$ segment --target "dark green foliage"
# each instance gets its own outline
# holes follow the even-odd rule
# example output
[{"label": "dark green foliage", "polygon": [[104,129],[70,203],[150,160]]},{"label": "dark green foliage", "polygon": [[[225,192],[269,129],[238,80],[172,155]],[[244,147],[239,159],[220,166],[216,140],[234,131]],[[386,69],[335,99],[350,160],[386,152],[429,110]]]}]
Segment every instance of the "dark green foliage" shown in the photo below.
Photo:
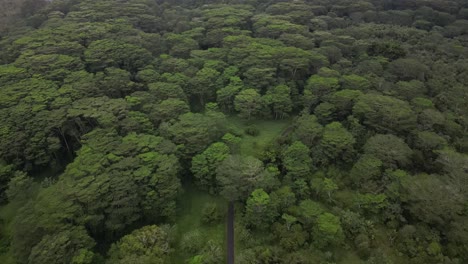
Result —
[{"label": "dark green foliage", "polygon": [[413,128],[416,124],[416,117],[409,104],[406,102],[392,97],[374,94],[366,94],[361,96],[360,96],[353,108],[353,114],[357,117],[361,119],[363,123],[378,132],[392,132],[397,133],[402,132],[406,132]]},{"label": "dark green foliage", "polygon": [[228,200],[231,201],[246,199],[249,194],[255,189],[256,185],[264,176],[264,166],[261,161],[251,156],[243,157],[235,155],[231,155],[221,162],[216,171],[216,178],[221,189],[220,194]]},{"label": "dark green foliage", "polygon": [[220,221],[223,215],[218,205],[214,203],[208,203],[203,207],[202,214],[202,222],[205,224],[212,224],[216,223]]},{"label": "dark green foliage", "polygon": [[32,250],[27,263],[61,263],[65,262],[70,263],[80,263],[84,264],[89,263],[93,263],[94,253],[91,251],[95,243],[93,239],[89,237],[84,228],[80,227],[76,228],[72,228],[53,235],[46,235]]},{"label": "dark green foliage", "polygon": [[406,55],[406,51],[398,43],[392,42],[373,42],[368,48],[367,53],[372,56],[383,56],[393,60],[403,57]]},{"label": "dark green foliage", "polygon": [[154,225],[150,226],[146,226],[140,229],[136,230],[122,238],[111,247],[108,254],[109,256],[108,263],[140,263],[144,264],[157,263],[166,263],[167,257],[171,251],[170,242],[170,234],[167,233],[167,227],[160,227]]},{"label": "dark green foliage", "polygon": [[117,67],[132,72],[136,72],[146,66],[150,61],[151,55],[147,50],[131,44],[115,41],[117,40],[102,39],[91,43],[85,53],[86,62],[91,71],[98,71],[108,67]]},{"label": "dark green foliage", "polygon": [[[96,130],[86,136],[83,146],[74,162],[69,165],[57,183],[41,191],[34,202],[43,205],[37,208],[28,203],[15,220],[15,227],[18,237],[13,237],[13,244],[18,256],[28,256],[29,248],[36,245],[46,232],[64,229],[70,224],[79,226],[85,225],[93,236],[105,235],[110,238],[117,234],[143,217],[152,218],[169,218],[174,216],[175,210],[175,199],[180,188],[180,184],[177,175],[179,167],[178,159],[174,156],[175,145],[168,141],[156,136],[132,133],[125,137],[118,137],[114,131]],[[21,239],[21,234],[29,232],[36,235],[27,240]]]},{"label": "dark green foliage", "polygon": [[244,132],[248,135],[253,136],[254,136],[254,137],[259,135],[260,134],[260,130],[254,125],[251,125],[247,127]]},{"label": "dark green foliage", "polygon": [[390,168],[403,167],[407,166],[411,164],[411,159],[412,151],[405,142],[401,139],[395,136],[389,134],[383,135],[378,134],[367,141],[364,147],[365,153],[374,157],[382,161],[384,167]]}]

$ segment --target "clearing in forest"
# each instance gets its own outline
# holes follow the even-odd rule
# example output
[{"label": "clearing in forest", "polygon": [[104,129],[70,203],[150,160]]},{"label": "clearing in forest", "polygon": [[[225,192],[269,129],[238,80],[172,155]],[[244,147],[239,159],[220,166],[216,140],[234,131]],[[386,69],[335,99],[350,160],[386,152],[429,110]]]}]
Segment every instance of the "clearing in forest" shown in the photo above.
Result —
[{"label": "clearing in forest", "polygon": [[[281,134],[291,123],[291,119],[277,120],[253,120],[247,121],[243,119],[236,117],[229,117],[228,120],[230,125],[235,129],[242,133],[242,140],[240,144],[240,154],[243,156],[251,156],[261,158],[263,152],[268,145],[281,135]],[[245,131],[250,128],[255,129],[259,133],[255,136],[250,135]]]}]

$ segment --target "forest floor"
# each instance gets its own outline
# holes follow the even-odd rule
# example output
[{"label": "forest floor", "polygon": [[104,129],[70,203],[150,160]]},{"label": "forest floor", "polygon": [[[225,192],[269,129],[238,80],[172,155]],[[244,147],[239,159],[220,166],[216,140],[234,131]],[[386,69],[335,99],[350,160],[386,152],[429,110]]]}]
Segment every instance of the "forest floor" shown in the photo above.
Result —
[{"label": "forest floor", "polygon": [[[246,121],[244,119],[234,116],[228,118],[229,124],[241,131],[244,132],[240,146],[240,154],[243,156],[253,156],[259,158],[261,158],[264,149],[274,140],[281,135],[282,132],[292,123],[292,119],[276,120],[258,120]],[[245,133],[243,130],[252,125],[258,129],[259,133],[257,136],[252,136]]]},{"label": "forest floor", "polygon": [[211,224],[207,225],[202,223],[202,211],[205,204],[212,203],[216,203],[220,209],[220,212],[224,213],[227,209],[227,203],[223,198],[211,195],[207,192],[198,190],[194,185],[188,185],[184,186],[185,192],[180,196],[178,206],[178,212],[176,220],[176,228],[177,232],[176,241],[177,246],[171,258],[171,263],[184,263],[194,255],[184,251],[180,244],[182,237],[182,235],[195,230],[199,230],[203,236],[205,242],[212,240],[218,244],[222,244],[222,251],[225,252],[225,242],[226,238],[225,221],[224,217],[216,224]]}]

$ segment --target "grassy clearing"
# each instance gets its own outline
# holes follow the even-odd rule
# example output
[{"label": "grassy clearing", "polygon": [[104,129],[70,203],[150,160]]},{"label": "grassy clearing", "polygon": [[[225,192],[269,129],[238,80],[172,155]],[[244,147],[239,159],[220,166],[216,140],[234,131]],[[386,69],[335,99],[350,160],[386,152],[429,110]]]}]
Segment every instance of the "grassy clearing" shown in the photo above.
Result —
[{"label": "grassy clearing", "polygon": [[179,208],[176,221],[177,232],[176,241],[177,246],[171,258],[171,263],[186,263],[187,260],[194,255],[186,252],[181,248],[180,243],[183,235],[194,230],[199,230],[204,237],[205,241],[213,240],[218,244],[222,245],[223,253],[225,248],[225,237],[226,233],[225,226],[225,218],[222,219],[216,224],[207,225],[202,223],[202,211],[204,206],[209,203],[216,203],[223,214],[227,211],[227,204],[225,200],[219,197],[213,196],[206,192],[200,191],[194,186],[186,186],[185,188],[186,192],[180,197],[178,208]]},{"label": "grassy clearing", "polygon": [[[229,117],[228,120],[233,129],[237,131],[242,132],[242,140],[240,146],[240,154],[243,156],[253,156],[259,158],[261,158],[264,149],[282,133],[291,123],[291,119],[281,120],[255,120],[247,121],[243,119],[236,117]],[[260,134],[256,136],[252,136],[245,133],[245,129],[250,126],[253,126],[257,128]]]}]

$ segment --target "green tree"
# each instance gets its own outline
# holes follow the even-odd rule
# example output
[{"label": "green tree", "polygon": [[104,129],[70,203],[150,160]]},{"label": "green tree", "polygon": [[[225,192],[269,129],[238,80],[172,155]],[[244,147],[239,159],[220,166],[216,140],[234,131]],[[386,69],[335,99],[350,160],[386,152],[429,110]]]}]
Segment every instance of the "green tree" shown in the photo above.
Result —
[{"label": "green tree", "polygon": [[288,116],[292,109],[292,102],[290,96],[290,92],[291,92],[289,87],[285,85],[280,85],[268,90],[266,94],[263,98],[264,103],[270,107],[275,119],[282,119]]},{"label": "green tree", "polygon": [[149,116],[153,122],[153,123],[157,124],[174,119],[175,119],[181,115],[189,112],[189,106],[186,102],[179,99],[170,98],[165,100],[164,100],[157,104],[152,107]]},{"label": "green tree", "polygon": [[309,155],[310,151],[308,147],[299,141],[297,141],[292,144],[282,153],[282,157],[283,165],[287,171],[289,177],[293,180],[299,179],[307,177],[311,170],[312,160]]},{"label": "green tree", "polygon": [[277,215],[277,212],[271,202],[270,196],[262,189],[255,189],[251,194],[246,203],[245,219],[248,225],[260,229],[267,229],[268,227],[274,220]]},{"label": "green tree", "polygon": [[123,237],[117,242],[112,245],[108,253],[109,257],[106,263],[140,263],[144,264],[161,263],[166,263],[168,261],[168,257],[172,250],[170,243],[171,239],[165,228],[154,225],[150,225],[138,229]]},{"label": "green tree", "polygon": [[334,122],[325,126],[322,138],[320,143],[322,147],[324,153],[330,160],[339,161],[341,160],[346,162],[351,159],[353,154],[354,150],[353,146],[355,142],[353,135],[349,132],[338,122]]},{"label": "green tree", "polygon": [[253,157],[248,156],[246,157],[231,155],[221,162],[216,171],[216,178],[221,189],[220,194],[228,200],[233,201],[246,199],[249,194],[253,191],[263,175],[264,166],[261,161]]},{"label": "green tree", "polygon": [[319,215],[317,219],[317,223],[314,227],[312,232],[314,241],[313,242],[316,246],[320,248],[324,248],[328,246],[338,245],[344,242],[344,236],[339,217],[336,216],[330,213],[324,213]]},{"label": "green tree", "polygon": [[215,96],[216,92],[220,87],[219,77],[221,73],[212,68],[204,67],[196,73],[195,77],[191,81],[191,85],[190,94],[198,97],[200,105],[204,107],[206,100],[213,100]]},{"label": "green tree", "polygon": [[409,58],[400,58],[390,63],[389,66],[388,71],[396,77],[397,79],[405,81],[416,80],[425,81],[426,75],[430,72],[426,65],[422,64],[422,63],[415,59]]},{"label": "green tree", "polygon": [[257,115],[262,107],[262,102],[260,94],[255,90],[253,89],[247,89],[242,91],[236,96],[234,101],[235,109],[240,112],[241,116],[247,119],[251,119],[251,117]]},{"label": "green tree", "polygon": [[338,120],[343,119],[352,113],[352,109],[354,105],[359,98],[362,94],[362,92],[354,90],[340,90],[332,95],[330,98],[329,102],[334,106]]},{"label": "green tree", "polygon": [[380,160],[385,168],[391,168],[404,167],[410,165],[412,161],[411,162],[412,151],[406,143],[401,139],[393,135],[389,134],[385,135],[377,134],[369,139],[364,146],[364,152]]},{"label": "green tree", "polygon": [[9,180],[8,184],[8,188],[6,189],[5,193],[7,197],[10,202],[14,201],[18,202],[19,201],[26,201],[32,195],[33,191],[34,182],[32,177],[29,177],[26,173],[17,171],[13,175],[13,177]]},{"label": "green tree", "polygon": [[296,196],[294,192],[292,190],[290,186],[282,186],[282,187],[272,192],[270,195],[271,202],[276,208],[279,212],[286,212],[289,207],[293,206],[296,202]]},{"label": "green tree", "polygon": [[323,189],[327,194],[329,201],[333,200],[332,199],[332,195],[334,191],[338,190],[338,187],[334,180],[329,178],[324,178],[323,185]]},{"label": "green tree", "polygon": [[458,188],[451,184],[444,183],[439,175],[435,175],[420,174],[413,177],[409,181],[405,181],[402,186],[402,201],[406,203],[405,208],[410,212],[412,216],[426,223],[434,225],[442,226],[456,218],[456,217],[463,209],[463,203],[464,199]]},{"label": "green tree", "polygon": [[316,221],[319,215],[321,215],[324,211],[324,210],[320,204],[309,199],[305,199],[307,200],[304,200],[299,203],[299,207],[297,208],[298,218],[301,223],[305,226],[307,227],[311,227]]},{"label": "green tree", "polygon": [[366,183],[373,180],[380,180],[382,173],[382,166],[383,164],[381,160],[372,155],[368,154],[363,154],[357,161],[353,166],[350,172],[350,176],[356,186],[361,186]]},{"label": "green tree", "polygon": [[293,138],[296,139],[296,138],[309,147],[313,147],[317,142],[320,137],[321,137],[323,129],[322,125],[318,122],[316,116],[306,114],[302,114],[296,121],[295,128],[293,134]]},{"label": "green tree", "polygon": [[221,142],[217,142],[212,144],[205,150],[200,154],[197,155],[192,158],[192,163],[191,170],[198,182],[202,187],[208,189],[211,193],[218,191],[216,179],[216,169],[222,161],[226,159],[229,155],[230,151],[229,147],[225,144]]},{"label": "green tree", "polygon": [[339,79],[332,77],[322,77],[318,75],[312,75],[307,81],[307,83],[304,89],[304,106],[307,108],[317,105],[320,102],[327,99],[329,95],[335,92],[339,87]]},{"label": "green tree", "polygon": [[[132,133],[124,137],[119,137],[115,131],[98,129],[84,136],[82,148],[78,152],[74,162],[70,164],[55,184],[40,191],[37,197],[20,211],[14,221],[14,235],[12,243],[15,252],[20,260],[28,256],[31,249],[39,243],[45,236],[61,230],[66,230],[69,225],[85,226],[92,236],[100,236],[111,239],[140,219],[165,219],[173,217],[175,212],[175,199],[180,189],[180,182],[177,177],[180,167],[178,159],[174,154],[176,150],[176,146],[168,140],[151,135]],[[28,239],[23,239],[26,233],[32,234]]]},{"label": "green tree", "polygon": [[121,68],[133,73],[137,72],[145,66],[149,64],[152,55],[145,49],[132,44],[114,40],[106,39],[101,39],[91,43],[85,52],[85,59],[91,70],[96,72],[108,67],[116,67]]},{"label": "green tree", "polygon": [[344,89],[354,90],[367,91],[371,86],[371,84],[369,80],[368,80],[364,77],[357,75],[354,74],[350,75],[346,75],[342,76],[341,83],[341,88]]},{"label": "green tree", "polygon": [[190,112],[179,116],[178,120],[172,124],[167,123],[161,125],[162,132],[168,135],[172,139],[174,143],[184,145],[184,154],[191,155],[201,152],[206,147],[224,134],[224,123],[225,117],[222,115],[210,115],[207,113],[203,114]]},{"label": "green tree", "polygon": [[229,113],[234,111],[234,99],[237,94],[243,89],[243,85],[242,80],[238,77],[231,77],[230,80],[229,85],[225,86],[225,87],[220,89],[216,92],[217,94],[217,102],[220,106],[222,110]]},{"label": "green tree", "polygon": [[372,94],[365,94],[360,97],[353,108],[353,115],[361,119],[364,124],[374,129],[378,132],[390,132],[399,133],[406,132],[414,128],[416,121],[416,116],[407,102],[387,96]]},{"label": "green tree", "polygon": [[[92,264],[94,253],[91,251],[95,244],[95,241],[90,237],[88,235],[86,231],[83,227],[71,227],[71,228],[52,235],[46,235],[37,245],[33,247],[30,255],[29,256],[28,263],[61,263]],[[86,254],[86,258],[82,256]]]}]

